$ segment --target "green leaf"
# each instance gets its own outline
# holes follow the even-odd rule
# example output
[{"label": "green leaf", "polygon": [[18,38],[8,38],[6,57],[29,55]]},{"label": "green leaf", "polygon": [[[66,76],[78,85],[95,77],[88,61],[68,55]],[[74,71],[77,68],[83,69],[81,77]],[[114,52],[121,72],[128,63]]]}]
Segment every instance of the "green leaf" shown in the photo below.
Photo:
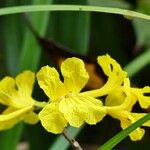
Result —
[{"label": "green leaf", "polygon": [[[36,71],[38,67],[39,62],[41,53],[41,49],[36,40],[34,36],[28,29],[25,33],[23,45],[20,57],[20,60],[18,64],[19,64],[17,70],[19,72],[23,70],[28,69]],[[50,13],[46,12],[44,13],[40,13],[32,14],[31,18],[31,22],[36,30],[43,36],[46,32],[48,22],[49,14]],[[34,3],[33,4],[45,3],[49,4],[52,3],[52,0],[36,0],[32,2]]]},{"label": "green leaf", "polygon": [[[137,18],[134,18],[133,21],[133,23],[135,31],[137,38],[137,45],[141,45],[139,46],[147,45],[145,46],[150,47],[150,22],[146,20],[142,20]],[[150,1],[146,0],[139,0],[138,3],[137,11],[145,13],[150,15]]]},{"label": "green leaf", "polygon": [[106,0],[108,1],[104,0],[88,0],[90,6],[91,5],[100,6],[107,7],[105,6],[110,7],[125,8],[130,8],[130,7],[129,3],[128,3],[123,0]]},{"label": "green leaf", "polygon": [[37,5],[31,6],[32,5],[28,6],[18,6],[3,8],[0,9],[0,16],[4,15],[13,14],[28,12],[32,12],[45,11],[78,11],[95,12],[101,12],[106,13],[117,14],[126,16],[131,17],[135,17],[143,19],[150,20],[150,15],[145,14],[129,10],[125,9],[116,8],[108,7],[92,6],[76,5]]},{"label": "green leaf", "polygon": [[23,124],[21,123],[18,124],[13,128],[9,130],[1,132],[0,137],[1,140],[0,141],[1,148],[0,149],[3,150],[16,150],[16,147],[18,143],[19,140],[20,142],[20,136],[21,138],[23,128]]},{"label": "green leaf", "polygon": [[[14,68],[16,68],[17,62],[18,64],[18,59],[15,59],[19,57],[20,50],[22,39],[21,37],[23,36],[22,23],[20,17],[21,19],[21,15],[20,14],[18,15],[8,16],[4,16],[2,22],[3,20],[4,31],[3,29],[4,39],[5,48],[4,46],[5,52],[5,60],[7,71],[10,75],[15,75]],[[8,6],[15,5],[19,4],[15,1],[7,0],[7,2],[5,2],[5,7]]]},{"label": "green leaf", "polygon": [[[90,14],[87,12],[60,12],[62,13],[57,12],[53,12],[52,15],[50,22],[49,35],[51,38],[57,41],[59,41],[60,44],[61,42],[64,46],[68,47],[78,53],[82,54],[86,54],[88,50],[89,37],[90,27]],[[55,1],[55,3],[63,4],[66,3],[66,0],[60,0],[62,1],[56,0]],[[71,0],[67,2],[70,4],[74,4],[78,2],[77,1]],[[78,3],[82,4],[86,4],[86,2],[85,0],[81,0]]]},{"label": "green leaf", "polygon": [[143,124],[149,120],[150,120],[150,113],[146,115],[145,116],[134,123],[130,126],[120,132],[108,141],[102,145],[102,146],[97,149],[99,150],[110,150],[119,143],[133,131],[137,128],[141,126]]},{"label": "green leaf", "polygon": [[150,49],[147,50],[142,54],[133,60],[127,65],[123,68],[128,72],[129,77],[133,76],[137,73],[143,68],[147,65],[150,64]]}]

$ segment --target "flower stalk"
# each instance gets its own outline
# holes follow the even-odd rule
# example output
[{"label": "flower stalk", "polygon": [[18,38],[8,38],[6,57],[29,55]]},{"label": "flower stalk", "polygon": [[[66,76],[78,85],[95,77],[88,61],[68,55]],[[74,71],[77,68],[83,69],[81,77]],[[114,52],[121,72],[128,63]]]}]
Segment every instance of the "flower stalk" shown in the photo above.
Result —
[{"label": "flower stalk", "polygon": [[68,141],[72,146],[74,150],[83,150],[79,143],[75,140],[75,138],[71,136],[67,130],[68,129],[64,129],[62,133],[63,135],[66,139],[67,141],[68,139]]}]

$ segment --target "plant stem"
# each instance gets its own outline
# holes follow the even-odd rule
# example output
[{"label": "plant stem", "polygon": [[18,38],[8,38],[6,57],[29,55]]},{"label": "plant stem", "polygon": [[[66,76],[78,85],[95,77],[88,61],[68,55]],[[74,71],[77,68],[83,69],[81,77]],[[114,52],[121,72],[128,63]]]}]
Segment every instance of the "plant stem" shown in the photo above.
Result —
[{"label": "plant stem", "polygon": [[64,129],[63,134],[63,135],[69,142],[75,150],[83,150],[79,143],[74,139],[75,138],[71,136],[66,129]]}]

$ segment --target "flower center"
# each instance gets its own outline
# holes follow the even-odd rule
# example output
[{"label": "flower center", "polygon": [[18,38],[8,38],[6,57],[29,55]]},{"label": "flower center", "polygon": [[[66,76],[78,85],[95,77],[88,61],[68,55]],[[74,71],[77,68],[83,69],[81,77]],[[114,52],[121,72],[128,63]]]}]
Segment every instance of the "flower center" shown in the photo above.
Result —
[{"label": "flower center", "polygon": [[63,96],[60,96],[58,99],[58,101],[60,101],[64,99],[66,99],[75,95],[73,92],[69,92],[69,93]]}]

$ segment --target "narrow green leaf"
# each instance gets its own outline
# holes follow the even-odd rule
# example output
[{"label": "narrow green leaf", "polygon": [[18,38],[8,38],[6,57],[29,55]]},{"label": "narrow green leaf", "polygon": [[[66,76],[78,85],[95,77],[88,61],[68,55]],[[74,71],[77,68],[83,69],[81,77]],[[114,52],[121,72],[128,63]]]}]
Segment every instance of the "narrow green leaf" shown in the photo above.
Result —
[{"label": "narrow green leaf", "polygon": [[[17,71],[19,71],[19,72],[26,69],[30,69],[35,71],[37,69],[39,62],[40,55],[41,53],[41,49],[36,40],[34,36],[29,30],[26,30],[24,38],[24,41],[20,57],[20,61],[18,66]],[[49,14],[50,13],[46,12],[44,13],[40,13],[32,14],[31,18],[31,22],[36,30],[37,30],[39,34],[44,35],[46,31],[48,22]],[[52,3],[52,0],[40,0],[36,1],[36,0],[32,3],[34,4],[45,3],[49,4]]]},{"label": "narrow green leaf", "polygon": [[16,150],[16,147],[18,143],[19,140],[20,142],[20,136],[22,135],[23,125],[24,124],[20,123],[18,124],[13,128],[7,131],[3,131],[0,135],[0,140],[1,138],[0,143],[1,147],[0,149],[3,150]]},{"label": "narrow green leaf", "polygon": [[143,124],[149,120],[150,120],[150,113],[148,114],[134,123],[132,125],[125,129],[120,132],[108,141],[102,145],[102,146],[97,149],[99,150],[110,150],[120,142],[126,137],[133,131],[137,128],[141,126]]},{"label": "narrow green leaf", "polygon": [[149,49],[142,54],[136,58],[127,65],[126,65],[124,69],[128,72],[128,74],[130,77],[135,75],[139,71],[147,65],[150,64],[150,49]]},{"label": "narrow green leaf", "polygon": [[102,6],[107,7],[105,6],[110,7],[125,8],[130,8],[130,4],[123,0],[106,0],[108,1],[104,0],[88,0],[89,4],[92,5],[98,6]]},{"label": "narrow green leaf", "polygon": [[[53,39],[59,42],[59,43],[63,43],[64,46],[68,47],[78,53],[82,54],[86,54],[88,50],[89,37],[90,27],[90,13],[88,12],[60,12],[62,13],[57,12],[53,12],[52,15],[50,23],[49,33],[48,35]],[[67,3],[72,4],[87,4],[86,0],[80,0],[79,2],[77,1],[71,0],[67,2]],[[53,2],[61,4],[66,4],[66,1],[66,0],[56,0]]]},{"label": "narrow green leaf", "polygon": [[[19,61],[15,58],[18,58],[20,51],[19,47],[21,46],[22,38],[21,38],[23,33],[22,28],[22,22],[20,20],[20,15],[15,15],[11,16],[4,16],[2,22],[3,20],[4,31],[3,29],[4,39],[5,48],[4,46],[5,52],[5,60],[7,70],[10,75],[15,75],[14,69],[14,67],[15,69],[18,62]],[[15,1],[7,0],[7,2],[5,2],[5,7],[8,6],[6,7],[13,5],[17,5],[17,2]]]},{"label": "narrow green leaf", "polygon": [[[137,42],[136,44],[140,46],[146,45],[144,46],[150,47],[150,22],[146,20],[143,20],[136,18],[133,19],[133,24],[135,31],[136,36],[137,38]],[[148,14],[150,15],[150,1],[146,0],[139,0],[137,6],[137,11]]]},{"label": "narrow green leaf", "polygon": [[5,45],[5,60],[7,61],[5,61],[8,73],[11,75],[15,75],[14,68],[16,68],[16,67],[18,60],[15,58],[18,58],[19,52],[19,51],[18,47],[22,46],[19,44],[21,43],[20,34],[22,32],[18,32],[20,31],[19,25],[20,26],[19,20],[19,16],[7,16],[7,19],[5,16],[4,21],[4,29],[3,33],[4,31]]},{"label": "narrow green leaf", "polygon": [[135,17],[143,19],[150,20],[150,15],[148,15],[141,13],[125,9],[115,8],[108,7],[92,6],[76,5],[37,5],[31,6],[31,5],[29,6],[19,6],[13,7],[1,8],[0,10],[0,14],[1,16],[4,15],[20,13],[29,12],[47,11],[83,11],[98,12],[109,13],[113,14],[117,14],[126,16],[131,17]]}]

